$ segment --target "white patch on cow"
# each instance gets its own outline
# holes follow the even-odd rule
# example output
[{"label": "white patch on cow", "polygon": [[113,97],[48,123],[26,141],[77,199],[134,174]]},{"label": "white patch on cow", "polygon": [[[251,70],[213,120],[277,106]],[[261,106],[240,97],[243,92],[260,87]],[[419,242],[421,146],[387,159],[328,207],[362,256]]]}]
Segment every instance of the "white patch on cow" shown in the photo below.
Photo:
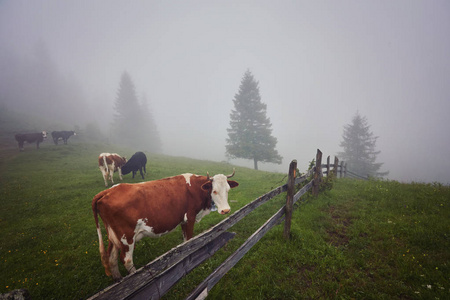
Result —
[{"label": "white patch on cow", "polygon": [[212,211],[209,209],[203,209],[205,210],[200,210],[200,211],[196,216],[196,223],[200,222],[202,218],[210,213]]},{"label": "white patch on cow", "polygon": [[184,217],[183,222],[186,223],[188,221],[187,214],[186,212],[184,215]]},{"label": "white patch on cow", "polygon": [[193,174],[191,173],[184,173],[186,174],[182,174],[182,177],[183,175],[186,181],[186,184],[190,184],[188,185],[191,186],[190,179],[191,178]]},{"label": "white patch on cow", "polygon": [[137,242],[144,237],[146,237],[157,238],[170,232],[169,230],[165,232],[156,234],[154,231],[153,227],[151,227],[147,225],[148,220],[149,219],[146,218],[142,219],[138,219],[134,232],[135,232],[134,239],[135,244]]},{"label": "white patch on cow", "polygon": [[121,239],[121,242],[125,245],[129,247],[129,250],[125,252],[124,263],[125,267],[129,273],[134,273],[136,270],[133,263],[133,255],[135,243],[135,239],[132,240],[134,241],[130,244],[129,245],[125,235],[126,234],[124,234]]}]

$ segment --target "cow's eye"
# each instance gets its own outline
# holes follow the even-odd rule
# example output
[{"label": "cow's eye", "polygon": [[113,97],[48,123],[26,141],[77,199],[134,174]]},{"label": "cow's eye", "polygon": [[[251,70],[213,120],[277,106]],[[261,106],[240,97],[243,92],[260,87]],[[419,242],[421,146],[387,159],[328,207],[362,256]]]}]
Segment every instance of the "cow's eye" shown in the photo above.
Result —
[{"label": "cow's eye", "polygon": [[217,194],[217,191],[214,190],[213,193],[216,194]]}]

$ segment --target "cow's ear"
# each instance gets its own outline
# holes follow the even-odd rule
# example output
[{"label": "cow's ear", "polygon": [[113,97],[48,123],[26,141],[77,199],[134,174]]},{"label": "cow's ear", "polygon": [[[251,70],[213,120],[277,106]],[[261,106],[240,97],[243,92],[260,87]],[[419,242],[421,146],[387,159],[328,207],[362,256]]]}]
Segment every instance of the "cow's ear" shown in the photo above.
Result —
[{"label": "cow's ear", "polygon": [[235,181],[232,181],[228,180],[228,184],[229,184],[231,188],[234,188],[238,186],[240,184]]},{"label": "cow's ear", "polygon": [[208,191],[212,189],[212,182],[210,181],[208,181],[201,186],[201,187],[204,191]]}]

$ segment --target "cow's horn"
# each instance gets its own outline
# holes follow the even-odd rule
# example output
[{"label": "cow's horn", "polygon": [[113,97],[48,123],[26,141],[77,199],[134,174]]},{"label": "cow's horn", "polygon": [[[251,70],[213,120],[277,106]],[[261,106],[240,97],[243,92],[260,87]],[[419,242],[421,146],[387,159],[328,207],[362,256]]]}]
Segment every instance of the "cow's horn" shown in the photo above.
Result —
[{"label": "cow's horn", "polygon": [[231,175],[227,175],[227,178],[230,178],[234,176],[235,174],[235,168],[233,168],[233,173]]},{"label": "cow's horn", "polygon": [[207,180],[213,181],[213,178],[210,178],[209,173],[208,171],[207,174]]}]

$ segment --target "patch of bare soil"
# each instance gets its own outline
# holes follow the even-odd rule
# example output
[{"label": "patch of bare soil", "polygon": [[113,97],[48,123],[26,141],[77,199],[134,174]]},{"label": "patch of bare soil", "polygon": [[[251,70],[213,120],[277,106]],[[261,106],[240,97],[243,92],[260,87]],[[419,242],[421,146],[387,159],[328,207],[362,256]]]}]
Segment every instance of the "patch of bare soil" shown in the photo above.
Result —
[{"label": "patch of bare soil", "polygon": [[348,244],[350,239],[347,234],[348,228],[352,223],[352,219],[346,215],[346,211],[343,210],[334,206],[330,206],[328,210],[332,220],[332,226],[326,230],[329,236],[329,240],[332,245],[336,247],[344,246]]}]

